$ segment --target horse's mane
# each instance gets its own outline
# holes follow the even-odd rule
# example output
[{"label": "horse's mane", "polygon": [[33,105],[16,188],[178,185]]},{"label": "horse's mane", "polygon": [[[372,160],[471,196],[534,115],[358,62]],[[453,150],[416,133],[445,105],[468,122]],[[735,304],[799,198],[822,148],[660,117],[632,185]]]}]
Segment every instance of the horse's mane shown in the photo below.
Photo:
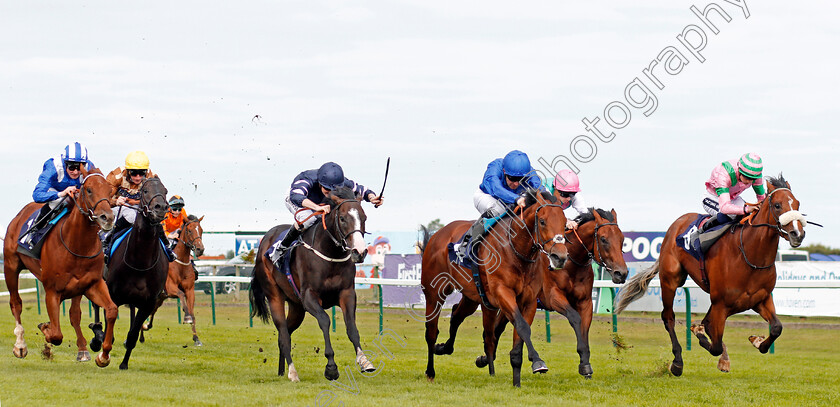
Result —
[{"label": "horse's mane", "polygon": [[777,188],[786,188],[790,189],[788,183],[784,178],[781,172],[777,177],[768,176],[767,179],[770,184]]},{"label": "horse's mane", "polygon": [[555,196],[550,193],[546,191],[541,191],[537,189],[531,188],[527,188],[520,196],[525,196],[525,206],[528,207],[537,203],[537,194],[541,195],[543,199],[555,204],[557,200]]},{"label": "horse's mane", "polygon": [[610,222],[615,222],[615,219],[611,211],[607,211],[599,208],[590,207],[588,211],[581,214],[576,218],[574,220],[578,225],[582,225],[590,221],[596,220],[592,211],[596,211],[600,216]]},{"label": "horse's mane", "polygon": [[331,191],[329,195],[328,194],[328,200],[333,201],[329,197],[333,196],[342,199],[354,199],[356,198],[355,194],[353,190],[345,186],[341,186]]}]

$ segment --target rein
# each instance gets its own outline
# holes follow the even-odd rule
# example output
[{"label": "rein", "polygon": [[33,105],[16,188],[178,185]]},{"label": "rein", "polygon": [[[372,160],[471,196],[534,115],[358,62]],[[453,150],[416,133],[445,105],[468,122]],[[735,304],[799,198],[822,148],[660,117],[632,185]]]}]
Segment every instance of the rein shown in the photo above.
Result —
[{"label": "rein", "polygon": [[[150,204],[157,198],[162,198],[166,204],[165,194],[159,192],[155,194],[144,203],[142,195],[140,205],[139,207],[131,205],[123,205],[126,207],[137,210],[141,216],[149,222],[149,226],[153,228],[154,226],[153,222],[149,221],[150,214]],[[132,269],[143,272],[153,269],[158,263],[160,259],[162,249],[155,246],[156,256],[154,261],[148,268],[139,268],[132,265],[128,261],[127,256],[123,256],[123,263]],[[156,177],[151,178],[146,178],[140,186],[141,191],[147,182],[154,181],[162,185],[162,181]],[[125,253],[128,253],[128,246],[131,236],[135,231],[133,227],[126,238],[126,248]],[[153,236],[153,240],[158,244],[163,244],[156,236]]]},{"label": "rein", "polygon": [[[604,226],[617,225],[617,223],[605,223],[601,224],[597,224],[594,229],[593,236],[593,251],[590,251],[581,238],[576,229],[571,229],[574,233],[581,245],[587,253],[587,258],[583,263],[579,263],[570,256],[566,257],[579,267],[583,267],[593,261],[594,261],[602,268],[612,274],[613,270],[607,266],[603,260],[604,258],[601,247],[598,242],[598,229]],[[595,258],[596,252],[600,260]]]},{"label": "rein", "polygon": [[[105,176],[100,173],[92,173],[82,178],[79,190],[80,199],[74,199],[74,205],[83,216],[87,217],[90,222],[95,222],[94,209],[103,201],[108,202],[108,198],[101,198],[92,205],[89,202],[84,192],[84,186],[87,181],[93,177],[98,176],[105,179]],[[63,230],[66,223],[67,219],[63,219],[59,228],[59,239],[65,249],[75,257],[86,259],[91,259],[96,257],[103,252],[103,247],[100,241],[99,249],[92,255],[82,255],[72,251],[67,244],[63,236]],[[86,210],[82,207],[82,203],[89,208]]]},{"label": "rein", "polygon": [[[531,257],[539,251],[549,257],[550,253],[544,247],[547,243],[552,242],[551,247],[557,244],[564,244],[565,240],[563,237],[559,238],[555,237],[541,242],[537,241],[539,235],[539,226],[538,215],[540,210],[546,207],[557,207],[562,209],[562,205],[550,204],[543,204],[536,209],[534,215],[534,228],[533,233],[526,227],[521,228],[527,232],[532,242],[527,257],[518,251],[513,243],[512,230],[512,220],[510,221],[507,233],[508,242],[515,255],[522,261],[529,263],[533,263],[537,260]],[[524,210],[519,210],[520,219],[524,221]]]},{"label": "rein", "polygon": [[[194,253],[196,249],[195,242],[201,240],[201,236],[199,236],[196,232],[196,236],[188,241],[179,237],[178,239],[184,246],[188,248],[189,252]],[[192,233],[188,226],[198,221],[189,221],[182,226],[183,234]],[[188,266],[192,264],[189,261],[185,262],[178,259],[176,254],[174,261],[178,264]]]},{"label": "rein", "polygon": [[[304,208],[295,212],[295,217],[296,223],[300,226],[307,220],[315,216],[321,215],[321,222],[323,229],[334,245],[342,250],[347,255],[342,258],[332,258],[323,254],[302,239],[301,240],[303,246],[314,253],[319,257],[324,260],[337,263],[347,261],[352,256],[352,250],[347,244],[346,238],[357,232],[364,234],[366,233],[358,229],[352,230],[342,236],[339,221],[339,215],[333,215],[333,228],[339,232],[339,238],[336,238],[330,228],[327,227],[326,218],[329,214],[324,213],[324,211],[314,211],[302,221],[297,219],[297,214],[304,211],[312,209]],[[349,199],[343,201],[334,207],[330,209],[330,213],[338,211],[340,207],[346,203],[352,202],[359,203],[357,199]]]},{"label": "rein", "polygon": [[[775,230],[780,236],[789,235],[789,232],[782,229],[780,219],[771,210],[770,214],[776,221],[775,225],[767,223],[754,224],[752,223],[762,209],[769,204],[770,197],[775,193],[782,190],[790,191],[790,188],[777,188],[768,195],[759,207],[757,211],[752,212],[741,220],[739,224],[743,226],[740,231],[739,238],[739,249],[745,262],[751,267],[755,269],[767,269],[775,265],[775,259],[768,266],[759,266],[750,262],[745,251],[744,246],[743,236],[746,226],[757,227],[768,227]],[[766,204],[763,202],[769,202]]]}]

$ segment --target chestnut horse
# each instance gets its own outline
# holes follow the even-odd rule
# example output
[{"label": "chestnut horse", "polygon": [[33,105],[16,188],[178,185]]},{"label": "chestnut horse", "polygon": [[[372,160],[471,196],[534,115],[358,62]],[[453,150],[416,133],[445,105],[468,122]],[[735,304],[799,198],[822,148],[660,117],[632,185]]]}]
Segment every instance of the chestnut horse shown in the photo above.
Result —
[{"label": "chestnut horse", "polygon": [[[457,242],[472,225],[471,221],[457,221],[447,224],[422,245],[423,256],[421,282],[426,302],[426,339],[428,350],[427,379],[432,382],[435,378],[434,355],[452,355],[457,330],[461,323],[481,305],[484,328],[485,355],[490,355],[489,373],[494,374],[495,345],[494,328],[497,308],[514,324],[515,330],[510,358],[513,369],[513,385],[519,387],[523,345],[527,345],[533,373],[543,373],[548,370],[531,343],[530,327],[536,312],[536,299],[542,283],[544,264],[536,260],[544,255],[552,269],[561,268],[568,255],[563,234],[566,218],[560,205],[555,204],[556,198],[547,192],[530,190],[525,192],[526,208],[521,211],[521,219],[512,213],[493,225],[484,239],[477,244],[478,248],[470,255],[476,263],[481,291],[473,277],[473,271],[449,261],[448,244]],[[439,332],[438,321],[445,298],[456,289],[461,291],[463,299],[453,308],[450,324],[450,337],[446,343],[435,344]]]},{"label": "chestnut horse", "polygon": [[[123,370],[127,369],[130,356],[136,345],[142,325],[153,310],[158,297],[163,290],[167,275],[168,263],[163,246],[155,227],[164,219],[169,206],[166,200],[167,190],[158,177],[154,176],[143,181],[140,187],[140,205],[132,228],[119,246],[115,248],[111,256],[106,275],[106,282],[112,298],[117,305],[129,305],[131,313],[130,326],[125,343],[126,351],[119,368]],[[91,348],[99,342],[97,328],[99,317],[98,307],[94,307],[96,323],[90,325],[95,330],[95,337],[91,342]]]},{"label": "chestnut horse", "polygon": [[722,340],[726,319],[731,315],[751,309],[761,315],[770,325],[770,337],[752,336],[748,339],[762,353],[766,353],[782,331],[782,325],[776,315],[772,294],[776,281],[775,259],[780,236],[789,241],[792,247],[799,247],[804,237],[805,218],[798,210],[800,204],[791,191],[789,184],[781,175],[777,178],[769,177],[767,184],[768,195],[759,205],[759,209],[726,232],[705,254],[706,284],[699,262],[680,247],[683,243],[677,239],[697,217],[696,212],[683,215],[672,224],[665,235],[659,258],[650,269],[633,276],[619,294],[616,312],[620,312],[633,301],[643,296],[656,273],[660,276],[661,292],[664,309],[660,314],[671,339],[674,358],[669,370],[676,376],[681,376],[683,368],[682,350],[676,335],[673,302],[676,289],[682,286],[688,275],[705,291],[710,294],[711,306],[701,325],[691,327],[701,346],[715,356],[719,356],[718,369],[729,372],[729,358]]},{"label": "chestnut horse", "polygon": [[200,224],[204,217],[199,218],[190,214],[182,223],[174,250],[175,260],[169,263],[168,274],[164,290],[159,296],[147,324],[144,324],[139,339],[141,343],[145,341],[143,331],[152,329],[156,312],[167,298],[179,298],[184,308],[184,323],[191,325],[195,347],[203,345],[197,336],[194,313],[195,295],[195,283],[197,275],[191,261],[191,254],[198,258],[205,251],[202,239],[203,230]]},{"label": "chestnut horse", "polygon": [[[624,260],[622,249],[624,236],[617,223],[617,215],[615,211],[607,212],[601,209],[590,208],[590,212],[582,214],[575,220],[579,225],[577,230],[566,230],[566,246],[568,250],[567,260],[562,269],[547,272],[539,296],[539,301],[545,309],[558,312],[566,317],[575,333],[577,341],[577,351],[580,357],[579,374],[590,379],[593,373],[590,362],[589,332],[593,314],[592,292],[594,283],[593,261],[611,274],[613,283],[622,285],[627,277],[628,270]],[[496,321],[495,338],[499,338],[504,330],[508,320],[499,314]],[[476,362],[477,366],[483,367],[488,364],[486,355],[481,355]],[[547,262],[541,258],[542,267],[548,268]]]},{"label": "chestnut horse", "polygon": [[[288,378],[293,382],[300,382],[291,357],[291,335],[301,324],[307,311],[316,318],[324,337],[327,362],[324,375],[329,380],[337,380],[339,375],[329,335],[330,318],[324,310],[339,304],[343,313],[347,334],[356,353],[356,361],[362,372],[374,372],[375,368],[362,351],[359,334],[355,321],[356,302],[355,283],[355,264],[363,260],[367,252],[364,240],[366,215],[351,189],[340,187],[330,192],[325,202],[332,209],[321,217],[321,222],[310,227],[301,234],[302,247],[295,246],[285,255],[291,255],[290,264],[291,278],[265,257],[266,250],[278,240],[280,233],[291,226],[287,225],[276,226],[267,232],[260,244],[257,254],[250,289],[251,316],[259,316],[265,323],[271,317],[278,332],[279,361],[278,375],[282,376],[287,362],[289,366]],[[288,303],[288,317],[284,310]]]},{"label": "chestnut horse", "polygon": [[71,305],[70,320],[76,332],[78,349],[77,360],[81,361],[90,360],[86,341],[80,327],[81,314],[78,304],[82,295],[105,309],[108,326],[105,338],[110,339],[96,358],[96,365],[103,368],[109,364],[113,338],[113,326],[117,316],[117,308],[110,296],[102,274],[104,264],[101,245],[97,232],[101,229],[107,231],[113,227],[114,217],[108,202],[111,192],[111,187],[97,168],[88,172],[83,166],[81,172],[81,184],[75,196],[67,198],[72,202],[70,213],[61,218],[44,240],[40,260],[29,257],[16,252],[18,234],[23,224],[33,212],[40,210],[43,204],[29,203],[16,216],[9,225],[4,242],[4,270],[6,282],[10,293],[10,307],[16,321],[15,333],[16,341],[13,352],[19,358],[25,357],[28,352],[24,337],[24,329],[21,321],[22,301],[18,291],[20,270],[26,268],[44,284],[45,302],[50,322],[38,324],[47,343],[57,346],[63,342],[63,336],[60,326],[59,305],[64,299],[73,298],[76,312]]}]

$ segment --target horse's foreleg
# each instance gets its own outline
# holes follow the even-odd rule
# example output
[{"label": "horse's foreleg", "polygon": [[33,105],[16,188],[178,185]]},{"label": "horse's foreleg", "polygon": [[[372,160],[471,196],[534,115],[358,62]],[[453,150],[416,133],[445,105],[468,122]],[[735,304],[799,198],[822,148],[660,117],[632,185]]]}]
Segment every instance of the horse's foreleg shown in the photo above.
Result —
[{"label": "horse's foreleg", "polygon": [[454,351],[454,344],[458,329],[465,319],[476,311],[478,306],[478,303],[471,300],[463,295],[461,301],[453,307],[450,320],[450,328],[449,332],[450,336],[448,340],[444,343],[435,345],[435,355],[451,355]]},{"label": "horse's foreleg", "polygon": [[577,344],[576,349],[580,359],[579,366],[579,374],[588,379],[592,377],[593,371],[590,362],[590,350],[588,336],[592,318],[592,301],[589,299],[578,302],[576,308],[569,305],[560,312],[567,318],[575,333]]},{"label": "horse's foreleg", "polygon": [[[199,339],[196,330],[196,322],[194,313],[195,295],[194,289],[188,289],[183,291],[184,293],[184,301],[182,302],[184,306],[186,314],[184,321],[190,324],[193,336],[194,346],[202,346],[203,344]],[[186,321],[189,319],[189,322]]]},{"label": "horse's foreleg", "polygon": [[168,297],[166,291],[160,293],[156,299],[154,307],[149,317],[149,322],[142,325],[141,337],[140,341],[143,342],[142,331],[152,330],[153,326],[153,323],[156,313],[159,308],[165,301]]},{"label": "horse's foreleg", "polygon": [[359,333],[355,322],[356,304],[356,294],[354,288],[342,290],[339,295],[339,303],[343,313],[347,335],[353,346],[356,353],[356,362],[361,372],[367,373],[376,371],[377,369],[369,360],[361,348]]},{"label": "horse's foreleg", "polygon": [[496,335],[498,325],[501,324],[501,330],[506,324],[507,320],[505,316],[500,314],[496,311],[492,311],[482,306],[483,332],[484,356],[479,356],[476,360],[476,366],[481,367],[488,366],[488,372],[491,376],[495,376],[495,364],[494,364],[498,342],[498,338]]},{"label": "horse's foreleg", "polygon": [[[531,341],[531,337],[530,322],[532,322],[536,311],[536,298],[531,298],[527,299],[523,307],[525,315],[521,313],[514,294],[510,289],[505,290],[498,290],[496,294],[501,310],[511,322],[515,328],[514,339],[520,338],[528,348],[529,354],[529,358],[532,362],[532,373],[543,373],[548,370],[547,366],[540,358]],[[513,383],[515,387],[520,387],[520,372],[522,361],[522,346],[515,343],[511,352],[511,363],[514,373]]]},{"label": "horse's foreleg", "polygon": [[675,315],[673,309],[673,302],[675,297],[676,285],[672,284],[669,278],[664,279],[660,276],[662,286],[661,291],[663,306],[663,310],[661,316],[664,326],[669,335],[672,345],[672,351],[674,358],[669,368],[670,372],[675,376],[681,376],[684,364],[682,356],[682,349],[675,330]]},{"label": "horse's foreleg", "polygon": [[303,305],[306,311],[313,315],[317,320],[324,336],[325,346],[325,350],[324,355],[328,361],[325,370],[325,377],[329,380],[335,380],[339,378],[339,372],[334,360],[334,351],[329,337],[330,319],[328,315],[324,310],[314,292],[310,289],[306,289],[303,294]]},{"label": "horse's foreleg", "polygon": [[426,290],[433,290],[433,288],[427,288],[423,288],[426,299],[425,334],[425,338],[427,345],[427,367],[425,373],[428,381],[433,382],[435,378],[436,374],[434,367],[435,344],[439,333],[438,323],[440,315],[438,301],[442,301],[437,295],[431,294],[431,291],[427,292]]},{"label": "horse's foreleg", "polygon": [[713,298],[713,302],[706,316],[703,321],[701,326],[692,326],[691,330],[698,339],[700,345],[705,349],[713,356],[720,356],[723,352],[723,344],[722,340],[726,319],[728,315],[726,309],[723,305],[715,304]]},{"label": "horse's foreleg", "polygon": [[124,370],[128,369],[128,363],[132,352],[136,345],[145,319],[150,315],[153,304],[149,304],[149,305],[137,307],[131,307],[131,322],[129,332],[128,332],[125,344],[126,351],[123,359],[119,367],[120,370]]},{"label": "horse's foreleg", "polygon": [[[493,315],[495,315],[494,320],[495,327],[493,328],[494,336],[494,344],[493,349],[494,351],[493,360],[495,360],[495,351],[498,346],[498,341],[501,336],[505,330],[508,323],[509,322],[505,316],[498,312],[494,312]],[[475,363],[477,367],[482,368],[489,365],[490,359],[486,352],[485,348],[485,354],[477,357]]]},{"label": "horse's foreleg", "polygon": [[[104,280],[100,280],[89,288],[85,295],[95,304],[94,308],[95,322],[89,326],[94,331],[94,337],[90,342],[90,348],[97,352],[101,346],[102,351],[95,359],[97,366],[102,367],[108,366],[110,362],[110,352],[112,348],[114,339],[114,328],[118,313],[117,307],[111,299],[107,286]],[[106,322],[105,332],[103,333],[99,315],[99,307],[103,308]]]},{"label": "horse's foreleg", "polygon": [[87,349],[87,341],[81,329],[81,310],[80,305],[82,296],[72,298],[69,312],[70,322],[75,331],[77,340],[76,343],[78,351],[76,360],[80,362],[90,361],[90,355]]},{"label": "horse's foreleg", "polygon": [[781,335],[783,327],[776,314],[775,307],[772,296],[768,295],[766,299],[754,307],[753,309],[763,317],[770,325],[770,335],[765,340],[764,336],[750,336],[749,339],[752,344],[762,353],[767,353],[770,347],[779,336]]},{"label": "horse's foreleg", "polygon": [[56,346],[61,344],[63,340],[63,335],[60,329],[60,321],[59,308],[61,301],[59,294],[53,290],[49,290],[45,289],[45,303],[49,318],[49,322],[39,324],[38,327],[41,330],[45,337],[46,342]]}]

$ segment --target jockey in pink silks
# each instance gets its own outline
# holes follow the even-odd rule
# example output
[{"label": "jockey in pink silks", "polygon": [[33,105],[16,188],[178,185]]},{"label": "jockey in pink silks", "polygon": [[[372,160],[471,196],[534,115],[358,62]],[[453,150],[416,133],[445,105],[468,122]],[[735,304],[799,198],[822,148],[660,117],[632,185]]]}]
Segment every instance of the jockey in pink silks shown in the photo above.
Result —
[{"label": "jockey in pink silks", "polygon": [[706,195],[702,201],[703,208],[712,218],[703,225],[701,232],[705,231],[714,226],[727,223],[733,220],[736,216],[748,214],[757,209],[759,205],[747,203],[740,197],[741,193],[751,187],[754,191],[759,203],[765,198],[766,194],[762,177],[763,165],[762,160],[756,153],[747,153],[737,160],[725,161],[713,169],[709,180],[705,183]]},{"label": "jockey in pink silks", "polygon": [[[554,178],[553,183],[545,182],[545,186],[548,191],[553,193],[559,200],[563,209],[573,208],[579,215],[589,212],[583,199],[579,194],[580,190],[580,182],[578,176],[571,170],[565,169],[559,171]],[[571,217],[567,217],[566,229],[577,229],[578,223]]]}]

